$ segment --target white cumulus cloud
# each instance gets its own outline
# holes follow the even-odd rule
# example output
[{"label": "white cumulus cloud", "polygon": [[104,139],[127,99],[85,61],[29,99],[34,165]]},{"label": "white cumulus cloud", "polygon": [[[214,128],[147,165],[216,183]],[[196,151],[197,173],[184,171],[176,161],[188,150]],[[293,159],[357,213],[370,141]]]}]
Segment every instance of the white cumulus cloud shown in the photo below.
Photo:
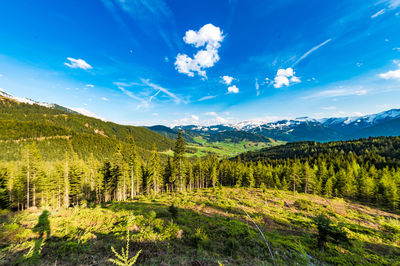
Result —
[{"label": "white cumulus cloud", "polygon": [[82,59],[76,59],[68,57],[67,59],[71,62],[67,63],[63,63],[67,66],[71,68],[78,68],[86,70],[88,69],[92,69],[92,66],[87,63],[87,62]]},{"label": "white cumulus cloud", "polygon": [[239,88],[235,85],[228,87],[228,93],[235,93],[235,94],[239,92]]},{"label": "white cumulus cloud", "polygon": [[199,31],[195,31],[191,30],[187,31],[183,39],[186,43],[192,45],[197,48],[205,46],[205,49],[199,50],[192,58],[185,54],[178,54],[176,58],[175,65],[178,72],[193,77],[196,73],[201,76],[207,78],[205,69],[212,67],[220,58],[218,54],[218,49],[219,49],[224,38],[223,34],[220,28],[215,26],[211,24],[205,24]]},{"label": "white cumulus cloud", "polygon": [[[396,70],[392,70],[384,73],[379,74],[380,77],[387,80],[391,79],[400,80],[400,68]],[[400,62],[396,60],[392,61],[400,67]]]},{"label": "white cumulus cloud", "polygon": [[101,97],[101,100],[105,101],[109,101],[109,99],[105,97]]},{"label": "white cumulus cloud", "polygon": [[221,82],[227,85],[230,85],[234,79],[233,77],[229,76],[224,76],[223,75],[222,80]]},{"label": "white cumulus cloud", "polygon": [[296,78],[295,73],[292,68],[289,68],[285,69],[280,69],[278,70],[273,82],[274,87],[276,88],[280,88],[284,86],[288,86],[294,83],[300,83],[301,81],[297,76]]},{"label": "white cumulus cloud", "polygon": [[379,76],[384,79],[399,79],[400,81],[400,69],[397,70],[389,71],[385,73],[380,74]]}]

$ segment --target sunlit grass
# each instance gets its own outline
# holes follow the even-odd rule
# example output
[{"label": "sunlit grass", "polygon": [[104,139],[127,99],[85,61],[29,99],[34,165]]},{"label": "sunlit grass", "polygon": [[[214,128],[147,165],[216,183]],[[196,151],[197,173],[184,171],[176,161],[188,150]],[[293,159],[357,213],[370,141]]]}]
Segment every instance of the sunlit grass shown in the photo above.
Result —
[{"label": "sunlit grass", "polygon": [[[80,207],[50,211],[49,219],[50,233],[48,237],[41,236],[35,228],[43,210],[26,210],[22,212],[14,213],[3,211],[0,216],[0,264],[10,264],[33,260],[40,264],[110,264],[109,259],[115,257],[110,247],[120,250],[126,245],[126,230],[131,231],[130,238],[129,254],[135,254],[142,249],[137,264],[156,265],[163,263],[172,265],[181,264],[203,263],[217,265],[218,261],[225,265],[236,264],[250,265],[271,264],[272,260],[265,243],[245,212],[246,211],[263,232],[273,252],[277,264],[331,263],[336,264],[377,264],[395,265],[400,255],[400,216],[340,199],[331,199],[310,195],[282,191],[254,189],[215,188],[180,194],[163,194],[155,196],[141,196],[135,201],[107,203],[98,206]],[[323,253],[317,248],[315,219],[320,213],[330,218],[333,225],[342,225],[350,239],[350,243],[336,244],[328,243]]]}]

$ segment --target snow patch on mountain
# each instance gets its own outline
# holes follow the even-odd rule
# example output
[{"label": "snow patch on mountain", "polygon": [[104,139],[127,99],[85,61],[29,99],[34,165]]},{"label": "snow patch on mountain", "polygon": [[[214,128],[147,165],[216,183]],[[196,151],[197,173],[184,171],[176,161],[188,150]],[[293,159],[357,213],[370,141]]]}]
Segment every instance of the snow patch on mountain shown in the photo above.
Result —
[{"label": "snow patch on mountain", "polygon": [[[16,96],[14,96],[6,92],[4,89],[0,88],[0,95],[19,102],[22,103],[30,104],[31,105],[36,104],[44,107],[56,109],[57,108],[55,104],[44,102],[40,102],[32,100],[28,98]],[[84,108],[70,108],[62,106],[58,106],[64,108],[65,108],[65,110],[70,112],[73,113],[78,113],[86,116],[91,117],[102,120],[106,122],[110,121],[97,115],[92,112],[87,110]]]}]

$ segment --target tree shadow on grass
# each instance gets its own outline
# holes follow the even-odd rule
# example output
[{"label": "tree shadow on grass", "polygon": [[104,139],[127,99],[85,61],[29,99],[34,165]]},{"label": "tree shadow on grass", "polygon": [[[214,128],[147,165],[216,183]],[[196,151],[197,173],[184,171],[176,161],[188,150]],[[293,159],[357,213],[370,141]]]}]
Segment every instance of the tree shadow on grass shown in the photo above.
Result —
[{"label": "tree shadow on grass", "polygon": [[36,225],[33,230],[34,232],[39,233],[39,238],[42,239],[45,233],[47,239],[50,235],[51,230],[50,225],[50,221],[49,219],[50,213],[48,210],[44,210],[41,214],[38,219],[38,223]]},{"label": "tree shadow on grass", "polygon": [[[44,210],[39,217],[37,223],[32,231],[39,234],[39,238],[33,239],[33,242],[27,253],[26,253],[16,261],[16,264],[37,264],[40,259],[43,248],[44,248],[46,239],[50,237],[51,228],[50,227],[50,221],[49,219],[50,213],[48,210]],[[45,233],[47,235],[44,237]]]}]

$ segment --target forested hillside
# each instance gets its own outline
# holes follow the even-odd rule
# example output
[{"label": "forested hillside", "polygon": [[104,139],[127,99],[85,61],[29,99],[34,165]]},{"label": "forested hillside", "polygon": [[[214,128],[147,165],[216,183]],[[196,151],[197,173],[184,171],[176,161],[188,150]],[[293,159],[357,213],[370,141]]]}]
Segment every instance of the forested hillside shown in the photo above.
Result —
[{"label": "forested hillside", "polygon": [[64,110],[46,107],[35,104],[22,103],[6,97],[0,96],[0,149],[4,151],[0,155],[0,160],[13,160],[20,159],[19,155],[22,147],[26,144],[37,142],[39,148],[45,160],[60,159],[64,156],[65,151],[71,149],[81,157],[87,158],[92,152],[96,158],[101,159],[110,158],[114,152],[116,146],[119,145],[125,146],[129,143],[129,139],[133,137],[140,153],[146,153],[145,150],[151,150],[153,145],[156,145],[157,150],[169,150],[173,145],[173,141],[145,128],[120,125],[75,113]]}]

